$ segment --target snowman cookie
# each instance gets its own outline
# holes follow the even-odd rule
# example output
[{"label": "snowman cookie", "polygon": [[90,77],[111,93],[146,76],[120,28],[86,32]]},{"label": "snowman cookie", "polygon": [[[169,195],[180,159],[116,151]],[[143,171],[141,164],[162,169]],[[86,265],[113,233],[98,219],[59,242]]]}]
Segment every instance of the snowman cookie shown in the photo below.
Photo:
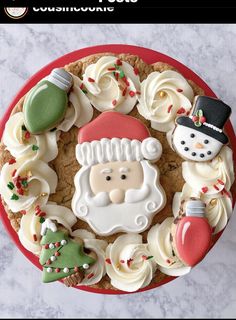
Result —
[{"label": "snowman cookie", "polygon": [[199,162],[212,160],[220,151],[223,146],[228,143],[228,139],[223,131],[223,127],[231,113],[231,108],[222,101],[211,97],[203,96],[198,96],[195,103],[194,108],[191,115],[178,117],[176,121],[177,125],[173,133],[172,140],[174,148],[181,157],[185,159]]}]

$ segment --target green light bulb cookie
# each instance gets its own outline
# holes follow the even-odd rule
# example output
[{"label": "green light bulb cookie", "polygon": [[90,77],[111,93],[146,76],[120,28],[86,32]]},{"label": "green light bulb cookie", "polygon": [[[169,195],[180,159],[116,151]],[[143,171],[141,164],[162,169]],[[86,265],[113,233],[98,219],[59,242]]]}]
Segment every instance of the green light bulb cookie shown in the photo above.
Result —
[{"label": "green light bulb cookie", "polygon": [[24,102],[23,108],[25,127],[26,125],[27,130],[33,134],[39,134],[43,132],[51,129],[61,122],[65,115],[68,104],[68,98],[67,94],[70,89],[72,85],[73,79],[71,75],[63,69],[54,69],[48,77],[48,78],[41,81],[34,87],[30,91],[27,95]]}]

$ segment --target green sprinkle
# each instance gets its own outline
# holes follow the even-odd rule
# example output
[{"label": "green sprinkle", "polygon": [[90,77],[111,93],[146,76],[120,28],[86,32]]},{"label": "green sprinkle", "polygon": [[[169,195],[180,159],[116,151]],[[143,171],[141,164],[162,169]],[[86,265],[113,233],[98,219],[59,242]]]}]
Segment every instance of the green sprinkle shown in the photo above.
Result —
[{"label": "green sprinkle", "polygon": [[22,125],[21,129],[24,131],[27,131],[27,127],[26,129],[25,125]]},{"label": "green sprinkle", "polygon": [[114,67],[118,70],[121,68],[116,64],[114,64]]},{"label": "green sprinkle", "polygon": [[36,151],[40,148],[36,145],[33,145],[32,148],[33,151]]},{"label": "green sprinkle", "polygon": [[153,256],[148,256],[147,259],[148,260],[153,258]]},{"label": "green sprinkle", "polygon": [[12,182],[9,182],[7,185],[7,187],[11,190],[13,190],[15,186],[14,185]]},{"label": "green sprinkle", "polygon": [[28,181],[26,180],[22,180],[21,183],[26,189],[28,186]]},{"label": "green sprinkle", "polygon": [[41,224],[46,220],[42,217],[41,216],[39,221]]},{"label": "green sprinkle", "polygon": [[194,125],[197,127],[201,127],[202,123],[198,121],[193,123],[195,124]]},{"label": "green sprinkle", "polygon": [[123,70],[121,68],[120,73],[120,78],[124,78],[125,76],[125,74]]},{"label": "green sprinkle", "polygon": [[83,93],[87,94],[88,93],[87,90],[83,89],[83,91],[82,89]]},{"label": "green sprinkle", "polygon": [[11,198],[11,200],[19,200],[19,196],[15,194],[13,194]]}]

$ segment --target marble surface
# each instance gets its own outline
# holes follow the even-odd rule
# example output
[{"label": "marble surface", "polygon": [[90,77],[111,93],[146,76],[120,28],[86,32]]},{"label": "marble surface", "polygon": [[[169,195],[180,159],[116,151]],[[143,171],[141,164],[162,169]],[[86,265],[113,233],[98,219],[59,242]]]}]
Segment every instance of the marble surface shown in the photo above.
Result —
[{"label": "marble surface", "polygon": [[[202,317],[211,318],[236,317],[236,215],[235,213],[231,219],[222,237],[204,260],[188,275],[178,279],[162,287],[143,293],[119,296],[97,295],[73,289],[69,289],[58,283],[46,285],[41,283],[41,273],[21,253],[14,245],[0,223],[0,317],[52,318],[86,318],[90,317],[99,318],[173,318]],[[236,79],[236,25],[78,25],[7,25],[1,24],[0,32],[0,118],[13,97],[29,77],[42,67],[56,58],[71,51],[84,47],[98,44],[121,43],[138,45],[154,49],[176,58],[201,76],[220,97],[233,108],[232,122],[236,129],[236,93],[235,89]]]}]

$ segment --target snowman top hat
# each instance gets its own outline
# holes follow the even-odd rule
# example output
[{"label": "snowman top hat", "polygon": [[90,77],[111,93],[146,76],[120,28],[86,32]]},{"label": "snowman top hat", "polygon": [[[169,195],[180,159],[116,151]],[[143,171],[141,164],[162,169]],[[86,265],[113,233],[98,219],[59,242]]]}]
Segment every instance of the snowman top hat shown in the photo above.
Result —
[{"label": "snowman top hat", "polygon": [[194,108],[190,116],[182,116],[178,117],[176,121],[178,125],[182,125],[183,126],[188,127],[201,132],[219,141],[225,145],[228,141],[228,137],[224,134],[223,129],[224,125],[228,119],[231,113],[231,108],[221,100],[215,98],[204,96],[198,96],[195,102]]}]

